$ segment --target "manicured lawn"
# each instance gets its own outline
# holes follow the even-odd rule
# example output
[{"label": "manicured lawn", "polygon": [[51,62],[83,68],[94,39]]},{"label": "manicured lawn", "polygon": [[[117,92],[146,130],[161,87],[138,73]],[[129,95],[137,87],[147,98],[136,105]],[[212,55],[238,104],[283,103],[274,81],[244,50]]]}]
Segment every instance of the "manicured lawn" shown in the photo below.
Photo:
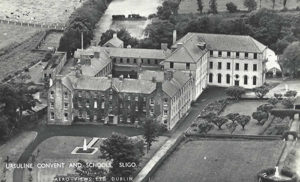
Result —
[{"label": "manicured lawn", "polygon": [[[199,13],[198,9],[197,0],[181,0],[181,3],[179,9],[179,13],[185,13],[183,14],[194,13]],[[227,11],[226,4],[230,2],[232,2],[237,6],[239,10],[248,10],[244,7],[243,2],[245,1],[241,0],[220,0],[222,1],[217,1],[218,7],[218,11],[220,12]],[[289,9],[293,9],[297,7],[298,5],[300,8],[300,2],[297,0],[288,0],[287,3],[286,7]],[[260,6],[271,9],[272,7],[272,1],[270,0],[262,0],[262,5]],[[209,0],[202,0],[204,6],[203,11],[206,12],[209,10]],[[275,9],[279,10],[283,8],[282,1],[276,1],[275,5]],[[259,0],[257,0],[257,4],[259,8]]]},{"label": "manicured lawn", "polygon": [[234,140],[206,140],[201,141],[192,141],[180,145],[176,151],[159,167],[151,179],[152,182],[172,182],[176,181],[197,182],[201,181],[206,182],[236,182],[240,181],[245,182],[252,182],[256,181],[256,175],[258,171],[264,168],[275,166],[280,154],[283,145],[283,141],[252,141],[240,140],[242,141]]}]

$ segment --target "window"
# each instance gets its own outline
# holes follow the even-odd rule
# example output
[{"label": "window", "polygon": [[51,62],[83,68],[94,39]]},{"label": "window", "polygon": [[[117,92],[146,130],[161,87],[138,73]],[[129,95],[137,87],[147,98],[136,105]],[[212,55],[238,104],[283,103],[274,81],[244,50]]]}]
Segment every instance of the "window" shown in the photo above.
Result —
[{"label": "window", "polygon": [[148,59],[147,62],[149,65],[151,63],[150,59]]},{"label": "window", "polygon": [[209,62],[209,68],[212,69],[213,69],[213,62]]},{"label": "window", "polygon": [[135,109],[135,111],[138,111],[138,106],[136,104]]},{"label": "window", "polygon": [[222,51],[218,51],[218,57],[222,57]]},{"label": "window", "polygon": [[154,109],[150,109],[150,115],[153,115],[154,111]]},{"label": "window", "polygon": [[54,108],[54,102],[50,102],[50,108]]},{"label": "window", "polygon": [[153,105],[154,105],[154,99],[152,97],[150,100],[150,104]]},{"label": "window", "polygon": [[248,76],[246,74],[244,77],[244,85],[247,85],[248,83]]},{"label": "window", "polygon": [[127,59],[127,63],[130,63],[130,59],[128,57]]},{"label": "window", "polygon": [[210,57],[213,57],[213,51],[211,49],[210,53]]},{"label": "window", "polygon": [[146,112],[146,108],[147,107],[143,106],[143,112]]},{"label": "window", "polygon": [[89,108],[90,104],[89,100],[87,100],[86,103],[86,107]]},{"label": "window", "polygon": [[227,52],[227,57],[230,58],[231,56],[231,52]]},{"label": "window", "polygon": [[130,100],[131,100],[130,95],[128,95],[127,99]]},{"label": "window", "polygon": [[257,83],[257,77],[255,75],[253,78],[253,85],[256,85]]},{"label": "window", "polygon": [[55,116],[55,115],[52,111],[50,114],[50,119],[53,120],[54,120]]},{"label": "window", "polygon": [[236,58],[239,58],[240,54],[239,52],[236,52]]},{"label": "window", "polygon": [[116,63],[116,58],[113,58],[113,62]]},{"label": "window", "polygon": [[94,108],[97,108],[97,101],[94,101]]},{"label": "window", "polygon": [[64,120],[67,121],[68,119],[68,113],[64,113]]},{"label": "window", "polygon": [[53,98],[54,98],[54,91],[51,91],[50,93],[50,97]]},{"label": "window", "polygon": [[190,63],[186,63],[186,69],[189,70],[190,68]]},{"label": "window", "polygon": [[257,53],[254,53],[254,59],[257,59]]},{"label": "window", "polygon": [[143,97],[143,101],[146,102],[146,97]]},{"label": "window", "polygon": [[137,60],[135,58],[134,61],[135,65],[137,62]]},{"label": "window", "polygon": [[230,84],[230,75],[228,73],[226,76],[226,83],[229,84]]},{"label": "window", "polygon": [[218,62],[218,68],[219,70],[222,69],[222,63],[220,62]]},{"label": "window", "polygon": [[155,60],[155,64],[158,64],[158,60],[156,58]]},{"label": "window", "polygon": [[123,63],[123,58],[120,58],[120,63]]},{"label": "window", "polygon": [[166,98],[164,98],[164,105],[168,105],[168,99]]},{"label": "window", "polygon": [[49,78],[52,78],[52,76],[53,75],[49,74]]},{"label": "window", "polygon": [[248,71],[248,64],[246,62],[244,65],[244,70],[247,71]]},{"label": "window", "polygon": [[227,70],[230,70],[231,65],[230,64],[228,61],[227,66]]},{"label": "window", "polygon": [[136,96],[135,99],[135,101],[138,101],[138,96]]},{"label": "window", "polygon": [[97,115],[94,115],[94,116],[93,120],[96,121],[97,119]]},{"label": "window", "polygon": [[141,59],[141,63],[143,63],[143,59]]},{"label": "window", "polygon": [[78,97],[82,97],[82,95],[81,91],[78,91]]},{"label": "window", "polygon": [[253,71],[257,71],[257,64],[253,64]]},{"label": "window", "polygon": [[67,109],[68,109],[69,105],[68,103],[64,103],[64,108]]},{"label": "window", "polygon": [[167,116],[168,114],[168,110],[164,110],[164,116]]},{"label": "window", "polygon": [[79,100],[78,105],[79,108],[82,107],[81,102]]},{"label": "window", "polygon": [[64,92],[64,98],[68,98],[68,92]]},{"label": "window", "polygon": [[235,70],[239,70],[239,63],[236,63],[235,66]]},{"label": "window", "polygon": [[246,51],[245,55],[245,59],[248,59],[248,53]]},{"label": "window", "polygon": [[170,62],[170,68],[174,68],[174,63],[172,62]]},{"label": "window", "polygon": [[110,100],[112,100],[112,94],[110,94],[109,97]]},{"label": "window", "polygon": [[213,74],[211,72],[209,75],[209,82],[212,83],[213,81]]},{"label": "window", "polygon": [[218,76],[218,83],[221,83],[222,78],[222,74],[219,73]]},{"label": "window", "polygon": [[90,119],[90,115],[88,113],[86,116],[86,119]]},{"label": "window", "polygon": [[104,100],[101,104],[101,109],[104,109],[105,108],[105,104]]}]

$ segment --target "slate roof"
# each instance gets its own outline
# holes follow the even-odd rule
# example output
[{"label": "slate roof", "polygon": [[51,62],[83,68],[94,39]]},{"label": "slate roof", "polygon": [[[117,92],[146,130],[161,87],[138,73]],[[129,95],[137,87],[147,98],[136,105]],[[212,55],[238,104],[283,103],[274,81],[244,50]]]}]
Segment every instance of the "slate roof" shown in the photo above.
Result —
[{"label": "slate roof", "polygon": [[76,89],[83,90],[92,90],[97,91],[95,90],[104,91],[110,88],[111,84],[111,80],[109,78],[105,77],[96,77],[82,76],[78,78],[75,76],[70,75],[62,78],[62,83],[68,88],[72,90],[74,89],[75,91]]},{"label": "slate roof", "polygon": [[182,38],[175,42],[175,43],[172,47],[172,48],[176,48],[176,44],[180,42],[181,43],[186,44],[186,42],[199,39],[207,43],[207,48],[210,50],[231,51],[236,52],[236,51],[241,52],[247,52],[260,53],[266,49],[267,47],[253,38],[249,36],[245,35],[237,35],[219,34],[197,33],[188,33]]},{"label": "slate roof", "polygon": [[121,40],[117,37],[113,37],[113,38],[106,42],[103,46],[108,46],[106,45],[110,44],[116,47],[120,47],[123,46],[123,41]]},{"label": "slate roof", "polygon": [[149,94],[153,92],[156,88],[156,83],[151,81],[145,80],[130,79],[124,78],[126,79],[121,80],[118,78],[113,78],[113,86],[118,92],[133,93]]},{"label": "slate roof", "polygon": [[173,78],[169,81],[169,80],[164,81],[162,85],[162,88],[163,90],[168,96],[173,97],[185,84],[190,78],[183,73],[179,71],[175,71],[173,74]]},{"label": "slate roof", "polygon": [[129,48],[106,48],[109,50],[109,54],[111,57],[115,57],[134,58],[157,59],[161,59],[162,60],[166,58],[168,54],[168,52],[160,49],[147,49]]},{"label": "slate roof", "polygon": [[145,70],[140,73],[139,74],[139,79],[143,80],[147,80],[152,81],[153,77],[154,77],[157,82],[162,82],[164,79],[164,72],[162,71],[155,71],[149,70]]}]

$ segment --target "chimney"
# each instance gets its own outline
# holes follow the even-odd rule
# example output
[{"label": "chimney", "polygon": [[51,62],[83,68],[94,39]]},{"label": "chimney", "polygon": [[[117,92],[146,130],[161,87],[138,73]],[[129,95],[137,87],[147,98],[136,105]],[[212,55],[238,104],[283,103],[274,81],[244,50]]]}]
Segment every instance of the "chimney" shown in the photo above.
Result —
[{"label": "chimney", "polygon": [[164,80],[166,80],[170,81],[173,77],[173,71],[171,70],[166,70],[168,71],[164,71]]},{"label": "chimney", "polygon": [[96,51],[95,53],[94,51],[94,57],[96,58],[100,58],[100,52]]},{"label": "chimney", "polygon": [[173,30],[173,46],[177,40],[177,31],[175,30]]},{"label": "chimney", "polygon": [[117,33],[114,33],[113,36],[113,38],[117,38]]},{"label": "chimney", "polygon": [[183,45],[183,43],[179,42],[177,44],[177,49],[181,48]]},{"label": "chimney", "polygon": [[196,45],[202,50],[204,50],[206,47],[206,43],[204,42],[200,42]]},{"label": "chimney", "polygon": [[167,51],[168,47],[167,48],[168,44],[166,43],[161,43],[161,49],[165,51]]}]

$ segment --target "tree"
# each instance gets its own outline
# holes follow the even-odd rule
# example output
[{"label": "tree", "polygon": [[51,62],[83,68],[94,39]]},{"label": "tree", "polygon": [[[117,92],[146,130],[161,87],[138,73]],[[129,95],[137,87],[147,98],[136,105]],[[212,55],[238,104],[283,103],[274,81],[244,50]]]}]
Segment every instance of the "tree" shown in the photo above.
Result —
[{"label": "tree", "polygon": [[292,73],[293,77],[295,77],[297,76],[297,72],[300,68],[300,41],[299,41],[291,43],[284,51],[283,53],[283,57],[284,58],[280,59],[281,64],[283,67],[283,68]]},{"label": "tree", "polygon": [[81,177],[89,178],[90,181],[95,181],[98,179],[96,178],[102,177],[106,175],[106,171],[102,168],[99,168],[95,166],[90,166],[84,161],[82,160],[80,160],[77,162],[81,164],[80,167],[76,167],[75,170],[76,173]]},{"label": "tree", "polygon": [[228,119],[225,117],[221,116],[217,116],[213,118],[209,121],[211,122],[217,126],[219,130],[221,130],[223,125],[228,122]]},{"label": "tree", "polygon": [[296,97],[297,93],[297,91],[293,90],[289,90],[283,95],[286,97]]},{"label": "tree", "polygon": [[264,123],[261,121],[269,119],[268,118],[268,113],[260,111],[257,111],[252,113],[252,118],[256,120],[257,120],[259,125],[261,125]]},{"label": "tree", "polygon": [[277,99],[281,99],[282,98],[282,94],[278,93],[274,93],[274,97]]},{"label": "tree", "polygon": [[205,122],[201,122],[198,126],[199,132],[201,134],[206,134],[215,127],[210,123],[206,121],[203,121]]},{"label": "tree", "polygon": [[197,0],[198,8],[198,10],[202,15],[203,11],[203,4],[202,0]]},{"label": "tree", "polygon": [[236,119],[239,114],[240,113],[230,113],[226,115],[226,119],[227,118],[233,122],[231,123],[235,123]]},{"label": "tree", "polygon": [[217,0],[210,0],[209,3],[209,8],[210,8],[209,12],[215,14],[219,13],[218,12],[217,7]]},{"label": "tree", "polygon": [[102,46],[103,45],[108,41],[113,38],[113,34],[117,33],[118,38],[124,42],[124,47],[128,47],[126,46],[129,45],[133,47],[137,47],[138,45],[138,40],[136,38],[132,37],[130,33],[124,28],[121,28],[121,29],[117,31],[110,29],[103,33],[101,36],[99,44],[100,45]]},{"label": "tree", "polygon": [[147,144],[147,153],[152,145],[153,141],[154,142],[161,132],[161,128],[162,128],[160,124],[154,120],[150,119],[146,119],[145,123],[143,125],[143,136]]},{"label": "tree", "polygon": [[257,111],[260,111],[268,113],[274,108],[274,105],[268,104],[262,104],[264,105],[260,105],[257,109]]},{"label": "tree", "polygon": [[290,108],[289,109],[294,107],[295,99],[293,98],[284,98],[281,102],[286,108]]},{"label": "tree", "polygon": [[237,8],[237,6],[232,2],[226,4],[227,9],[230,13],[234,13],[238,11]]},{"label": "tree", "polygon": [[241,125],[243,130],[244,130],[246,125],[250,122],[251,118],[250,116],[244,115],[239,115],[236,119],[238,124],[240,124]]},{"label": "tree", "polygon": [[264,86],[257,87],[253,89],[254,92],[256,96],[260,99],[261,99],[269,92],[269,88],[268,87],[263,85]]},{"label": "tree", "polygon": [[2,140],[6,138],[9,133],[9,131],[8,118],[5,116],[0,116],[0,140]]},{"label": "tree", "polygon": [[171,16],[172,15],[176,15],[178,14],[179,2],[174,1],[170,0],[168,0],[163,2],[162,6],[159,6],[157,9],[157,13],[158,17],[162,20],[168,20]]},{"label": "tree", "polygon": [[277,98],[271,97],[273,98],[269,98],[268,100],[268,104],[269,103],[275,106],[279,101]]},{"label": "tree", "polygon": [[108,161],[112,161],[112,166],[110,169],[108,176],[113,177],[111,176],[119,177],[121,176],[127,178],[131,176],[132,176],[135,171],[136,167],[138,167],[140,163],[141,159],[143,155],[143,142],[134,142],[133,140],[126,136],[120,134],[114,133],[113,132],[112,136],[103,141],[103,142],[100,146],[101,156],[99,157]]},{"label": "tree", "polygon": [[249,12],[255,10],[257,8],[257,4],[255,0],[244,0],[244,6],[247,7]]},{"label": "tree", "polygon": [[232,123],[228,123],[226,124],[226,128],[229,130],[232,135],[234,131],[235,131],[238,124],[233,122]]},{"label": "tree", "polygon": [[228,87],[225,92],[227,93],[225,94],[236,99],[237,100],[239,100],[244,93],[245,95],[245,89],[243,87],[235,86],[231,86],[233,87]]}]

